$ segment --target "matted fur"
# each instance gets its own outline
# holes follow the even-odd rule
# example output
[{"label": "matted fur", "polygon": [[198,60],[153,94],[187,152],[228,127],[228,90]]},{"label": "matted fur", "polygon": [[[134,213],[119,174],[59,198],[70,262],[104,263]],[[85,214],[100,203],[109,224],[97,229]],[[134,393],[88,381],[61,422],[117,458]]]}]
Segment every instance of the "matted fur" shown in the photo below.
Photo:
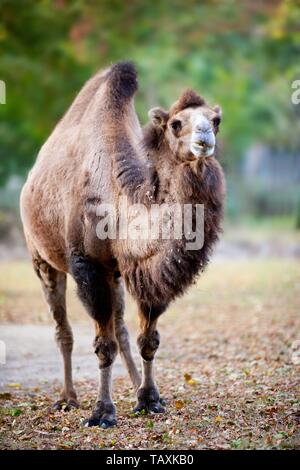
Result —
[{"label": "matted fur", "polygon": [[141,303],[154,307],[164,304],[167,306],[169,302],[182,295],[198,274],[204,270],[207,265],[214,246],[218,239],[221,228],[221,222],[223,214],[223,203],[224,187],[222,174],[219,164],[212,159],[209,163],[199,162],[195,170],[188,165],[184,165],[179,174],[175,175],[178,191],[176,202],[198,204],[204,204],[205,208],[204,235],[204,246],[199,250],[186,251],[186,245],[188,241],[184,237],[180,240],[161,241],[161,246],[153,256],[140,261],[126,259],[126,260],[119,259],[120,270],[125,279],[128,288],[132,295]]}]

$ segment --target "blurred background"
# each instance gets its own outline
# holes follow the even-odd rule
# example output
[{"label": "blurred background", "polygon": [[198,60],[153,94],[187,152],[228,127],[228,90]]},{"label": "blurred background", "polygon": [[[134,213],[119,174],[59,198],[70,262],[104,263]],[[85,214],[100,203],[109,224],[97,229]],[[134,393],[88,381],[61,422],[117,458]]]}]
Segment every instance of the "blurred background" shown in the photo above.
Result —
[{"label": "blurred background", "polygon": [[[229,228],[235,227],[235,242],[241,241],[243,246],[254,243],[254,234],[267,237],[273,232],[289,234],[290,244],[284,248],[298,251],[292,242],[300,225],[300,106],[291,103],[292,82],[300,76],[300,9],[298,0],[255,0],[199,1],[195,0],[150,2],[133,0],[128,4],[120,0],[85,1],[51,0],[0,0],[0,79],[6,83],[6,105],[0,105],[0,242],[15,248],[22,245],[19,228],[18,203],[19,191],[40,147],[87,79],[100,68],[118,60],[131,59],[137,64],[140,80],[140,88],[136,101],[141,122],[146,123],[148,109],[154,105],[169,107],[185,87],[193,87],[213,104],[221,103],[224,118],[220,138],[221,156],[228,183],[226,222]],[[5,248],[0,251],[5,257]]]},{"label": "blurred background", "polygon": [[[6,104],[0,104],[0,339],[7,349],[6,363],[0,361],[0,387],[9,392],[1,395],[8,400],[1,415],[4,448],[57,448],[56,433],[61,427],[61,415],[48,436],[48,415],[42,416],[37,432],[24,437],[34,409],[42,410],[43,403],[52,402],[61,383],[61,360],[53,339],[53,322],[44,303],[39,282],[34,273],[24,245],[18,206],[20,190],[41,146],[85,82],[98,70],[118,60],[133,60],[138,67],[140,88],[136,97],[137,110],[142,124],[146,122],[148,109],[157,105],[169,108],[185,87],[192,87],[213,104],[220,104],[224,112],[219,136],[220,158],[226,174],[228,190],[223,234],[214,259],[207,271],[185,296],[174,303],[160,321],[162,344],[157,356],[157,372],[164,396],[180,398],[189,415],[170,438],[168,424],[154,422],[154,438],[148,429],[144,445],[134,425],[133,448],[153,445],[171,448],[300,448],[299,417],[296,426],[292,413],[300,413],[299,379],[300,353],[300,104],[292,104],[293,82],[300,79],[300,0],[175,0],[171,1],[115,0],[0,0],[0,78],[6,85]],[[89,401],[94,397],[97,365],[92,346],[93,328],[75,294],[75,287],[71,280],[68,296],[69,315],[75,327],[75,380],[79,385],[81,401],[86,392]],[[137,321],[134,303],[128,301],[126,316],[130,331],[136,335]],[[93,441],[74,441],[71,434],[67,446],[94,446]],[[191,394],[186,377],[195,377],[192,400],[186,401]],[[126,447],[128,443],[123,434],[118,444]],[[115,374],[125,374],[118,361]],[[121,416],[129,413],[129,405],[119,411]],[[49,394],[41,396],[37,385]],[[66,448],[66,437],[62,436],[62,448]],[[120,399],[120,381],[115,394]],[[162,440],[157,445],[159,432]]]}]

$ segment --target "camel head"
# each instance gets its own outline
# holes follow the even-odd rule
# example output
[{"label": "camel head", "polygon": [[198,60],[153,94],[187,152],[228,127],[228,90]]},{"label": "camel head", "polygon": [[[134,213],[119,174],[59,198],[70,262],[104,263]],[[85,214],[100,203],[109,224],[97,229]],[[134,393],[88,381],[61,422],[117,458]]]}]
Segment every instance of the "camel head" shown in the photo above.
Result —
[{"label": "camel head", "polygon": [[160,108],[154,108],[149,111],[149,116],[153,125],[160,134],[161,138],[167,143],[173,155],[181,161],[213,156],[215,151],[216,137],[221,120],[221,109],[218,105],[213,108],[208,106],[203,98],[191,90],[187,90],[181,96],[177,102],[175,102],[168,112]]}]

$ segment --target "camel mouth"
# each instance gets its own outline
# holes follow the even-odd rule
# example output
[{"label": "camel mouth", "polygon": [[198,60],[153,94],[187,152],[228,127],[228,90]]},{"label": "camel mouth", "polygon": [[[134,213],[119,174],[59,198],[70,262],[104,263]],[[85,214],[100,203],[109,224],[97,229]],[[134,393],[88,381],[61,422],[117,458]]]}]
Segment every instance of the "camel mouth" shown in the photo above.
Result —
[{"label": "camel mouth", "polygon": [[191,145],[190,149],[193,155],[197,157],[197,158],[202,157],[206,157],[211,156],[214,152],[215,145],[209,145],[201,143],[194,141],[196,142],[192,142]]}]

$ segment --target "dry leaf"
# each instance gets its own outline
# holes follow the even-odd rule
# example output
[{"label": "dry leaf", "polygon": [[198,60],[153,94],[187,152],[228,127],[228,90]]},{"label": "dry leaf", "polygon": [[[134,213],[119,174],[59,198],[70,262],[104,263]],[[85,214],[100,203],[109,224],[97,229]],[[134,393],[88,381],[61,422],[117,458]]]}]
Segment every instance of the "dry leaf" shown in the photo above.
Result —
[{"label": "dry leaf", "polygon": [[175,408],[178,410],[182,409],[184,406],[184,402],[181,400],[176,400],[175,403]]},{"label": "dry leaf", "polygon": [[191,380],[192,380],[192,376],[190,374],[186,373],[185,372],[184,377],[185,381],[188,382]]}]

